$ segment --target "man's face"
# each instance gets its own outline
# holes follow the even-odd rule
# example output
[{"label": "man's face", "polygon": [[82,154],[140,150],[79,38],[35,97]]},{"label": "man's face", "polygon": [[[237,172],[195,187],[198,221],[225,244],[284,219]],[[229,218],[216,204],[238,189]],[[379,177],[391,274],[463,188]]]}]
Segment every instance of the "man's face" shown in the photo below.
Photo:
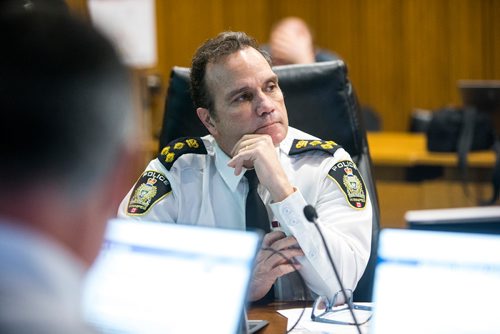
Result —
[{"label": "man's face", "polygon": [[228,154],[240,138],[246,134],[268,134],[276,147],[286,136],[288,128],[288,120],[287,113],[282,92],[278,85],[277,77],[264,57],[254,48],[248,47],[226,57],[222,62],[214,64],[207,64],[206,80],[209,91],[213,97],[216,119],[212,119],[213,126],[210,132],[214,137],[221,148]]}]

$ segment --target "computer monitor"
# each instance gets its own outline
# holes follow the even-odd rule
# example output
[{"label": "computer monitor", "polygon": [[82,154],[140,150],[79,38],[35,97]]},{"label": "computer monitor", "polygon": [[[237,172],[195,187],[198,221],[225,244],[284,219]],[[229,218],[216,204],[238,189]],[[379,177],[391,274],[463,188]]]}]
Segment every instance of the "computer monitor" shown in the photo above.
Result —
[{"label": "computer monitor", "polygon": [[463,105],[466,107],[474,107],[477,111],[489,114],[493,121],[496,132],[500,134],[500,80],[458,80],[458,87]]},{"label": "computer monitor", "polygon": [[500,206],[492,206],[488,207],[477,207],[457,208],[441,209],[419,210],[412,210],[405,213],[405,218],[408,229],[443,231],[493,234],[500,234]]},{"label": "computer monitor", "polygon": [[498,303],[500,299],[500,235],[494,235],[432,231],[421,231],[405,229],[382,229],[380,233],[377,265],[374,283],[374,314],[370,326],[369,334],[408,334],[437,333],[441,334],[500,333],[500,323],[498,319]]},{"label": "computer monitor", "polygon": [[97,260],[90,270],[85,280],[83,295],[83,310],[86,321],[103,333],[159,333],[210,333],[233,334],[239,330],[255,257],[260,245],[261,237],[259,233],[179,224],[136,221],[128,219],[114,219],[109,222],[102,250]]}]

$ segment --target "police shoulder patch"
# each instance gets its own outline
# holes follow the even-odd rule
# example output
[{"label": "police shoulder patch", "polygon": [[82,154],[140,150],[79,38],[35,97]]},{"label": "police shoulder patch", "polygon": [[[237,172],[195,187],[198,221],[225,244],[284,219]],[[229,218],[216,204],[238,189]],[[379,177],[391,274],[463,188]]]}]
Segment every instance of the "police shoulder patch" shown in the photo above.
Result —
[{"label": "police shoulder patch", "polygon": [[140,216],[145,214],[153,205],[166,196],[171,193],[172,190],[171,185],[166,176],[158,172],[149,170],[144,172],[136,183],[128,203],[127,214],[131,216]]},{"label": "police shoulder patch", "polygon": [[193,154],[207,154],[206,148],[201,138],[199,137],[182,137],[171,142],[163,148],[158,156],[158,158],[168,171],[170,170],[177,159],[184,154],[192,153]]},{"label": "police shoulder patch", "polygon": [[336,182],[346,198],[347,201],[350,206],[356,209],[363,209],[366,205],[367,196],[366,187],[355,163],[349,160],[345,160],[336,163],[330,170],[328,176]]},{"label": "police shoulder patch", "polygon": [[341,146],[337,144],[333,141],[315,140],[309,140],[295,139],[292,144],[291,148],[288,154],[291,155],[295,155],[303,153],[309,151],[317,150],[326,152],[332,155],[338,150]]}]

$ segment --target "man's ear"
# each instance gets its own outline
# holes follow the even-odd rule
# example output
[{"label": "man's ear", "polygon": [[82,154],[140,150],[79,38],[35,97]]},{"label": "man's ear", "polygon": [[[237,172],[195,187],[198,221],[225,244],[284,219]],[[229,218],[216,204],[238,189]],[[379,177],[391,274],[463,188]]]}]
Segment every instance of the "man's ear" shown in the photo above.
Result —
[{"label": "man's ear", "polygon": [[217,134],[217,129],[208,109],[204,108],[197,108],[196,111],[199,118],[204,125],[213,137]]}]

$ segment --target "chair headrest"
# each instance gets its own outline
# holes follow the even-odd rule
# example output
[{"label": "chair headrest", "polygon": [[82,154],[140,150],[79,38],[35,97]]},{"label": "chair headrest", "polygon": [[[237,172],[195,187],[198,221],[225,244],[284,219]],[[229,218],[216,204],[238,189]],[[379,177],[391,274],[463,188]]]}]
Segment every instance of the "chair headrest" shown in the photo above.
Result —
[{"label": "chair headrest", "polygon": [[[347,68],[341,60],[309,64],[277,66],[273,68],[279,79],[279,84],[284,94],[290,125],[301,130],[325,140],[333,140],[344,147],[353,157],[362,153],[362,134],[359,123],[359,109],[356,97],[351,84],[347,76]],[[202,136],[209,133],[198,118],[190,96],[189,87],[189,68],[174,67],[171,73],[170,83],[165,106],[164,124],[160,138],[160,147],[167,145],[170,141],[182,136]]]}]

